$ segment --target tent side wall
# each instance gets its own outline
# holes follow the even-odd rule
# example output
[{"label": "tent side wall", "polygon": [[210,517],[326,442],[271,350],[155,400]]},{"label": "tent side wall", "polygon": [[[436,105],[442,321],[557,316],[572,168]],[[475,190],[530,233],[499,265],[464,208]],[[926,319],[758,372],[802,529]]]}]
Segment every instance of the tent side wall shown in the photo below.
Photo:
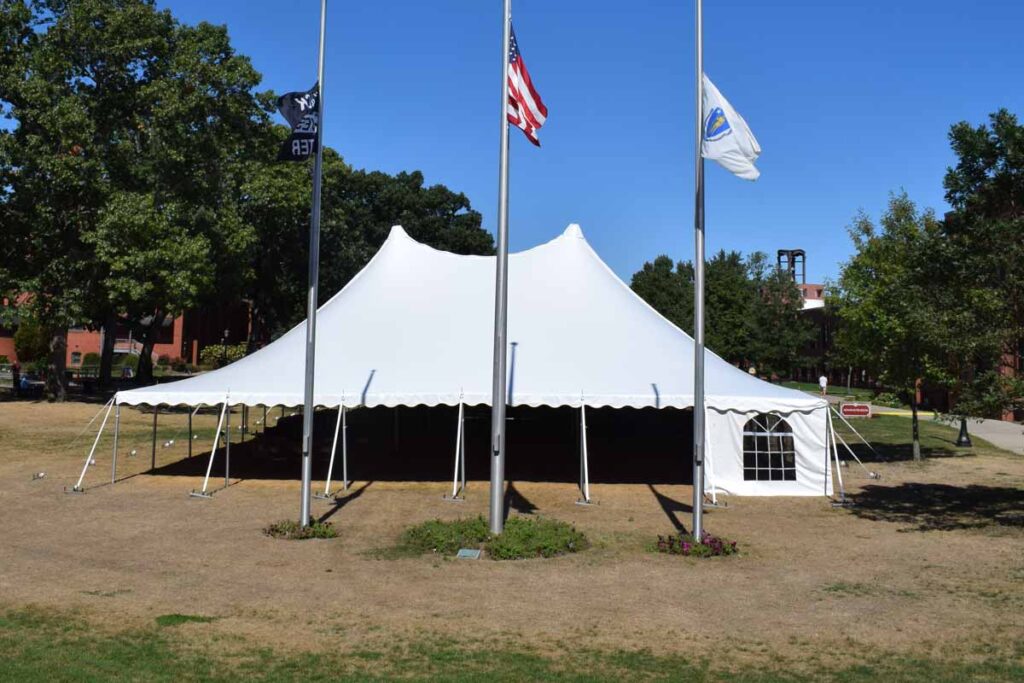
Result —
[{"label": "tent side wall", "polygon": [[714,486],[720,493],[751,496],[810,496],[833,495],[827,436],[827,407],[812,410],[770,414],[783,418],[792,435],[795,454],[795,480],[754,480],[745,478],[744,432],[751,420],[762,414],[756,411],[738,411],[709,409],[707,413],[707,431],[710,443],[710,469],[706,483],[708,487]]}]

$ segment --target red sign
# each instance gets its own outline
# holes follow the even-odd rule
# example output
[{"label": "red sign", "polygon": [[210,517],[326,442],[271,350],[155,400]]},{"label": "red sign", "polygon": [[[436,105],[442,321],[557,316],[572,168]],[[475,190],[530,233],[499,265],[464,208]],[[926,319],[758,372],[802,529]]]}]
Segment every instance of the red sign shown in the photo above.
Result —
[{"label": "red sign", "polygon": [[848,418],[871,418],[871,405],[864,403],[843,403],[840,407],[841,416]]}]

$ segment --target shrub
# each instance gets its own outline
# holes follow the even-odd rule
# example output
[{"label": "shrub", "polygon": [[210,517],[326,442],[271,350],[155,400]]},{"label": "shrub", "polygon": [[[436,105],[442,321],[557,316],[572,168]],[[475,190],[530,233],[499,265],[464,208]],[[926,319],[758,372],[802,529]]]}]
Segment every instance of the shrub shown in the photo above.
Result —
[{"label": "shrub", "polygon": [[541,518],[513,517],[506,522],[504,533],[497,535],[490,534],[488,523],[481,515],[475,518],[446,521],[436,519],[411,527],[404,532],[396,555],[432,553],[454,556],[460,548],[483,548],[491,559],[500,560],[536,557],[549,557],[582,550],[590,546],[584,534],[565,522]]},{"label": "shrub", "polygon": [[96,366],[100,365],[100,354],[93,352],[89,352],[84,355],[83,360],[81,366]]},{"label": "shrub", "polygon": [[589,543],[585,535],[573,526],[561,521],[541,518],[513,517],[507,520],[503,533],[490,538],[485,545],[488,556],[495,560],[520,559],[535,557],[551,557],[568,553],[574,553],[589,547]]},{"label": "shrub", "polygon": [[33,320],[23,317],[13,337],[16,354],[22,363],[26,364],[46,358],[49,352],[49,341],[42,327]]},{"label": "shrub", "polygon": [[0,365],[6,365],[10,364],[9,359],[10,358],[6,355],[0,354]]},{"label": "shrub", "polygon": [[738,553],[736,542],[714,536],[705,531],[699,542],[690,534],[678,534],[666,536],[659,536],[656,547],[656,551],[668,554],[698,557],[707,557],[731,555]]},{"label": "shrub", "polygon": [[139,361],[139,357],[137,355],[128,353],[130,354],[116,354],[114,365],[121,367],[126,367],[132,369],[133,371],[137,371]]},{"label": "shrub", "polygon": [[284,520],[271,524],[263,530],[265,534],[274,538],[281,538],[293,540],[320,539],[337,538],[337,531],[331,522],[322,522],[316,521],[311,518],[307,527],[302,527],[294,520]]},{"label": "shrub", "polygon": [[188,364],[180,357],[174,357],[170,362],[171,369],[177,372],[186,372],[188,369]]},{"label": "shrub", "polygon": [[210,366],[218,368],[243,358],[246,354],[247,348],[247,344],[229,345],[212,344],[204,347],[200,353],[200,363],[206,366]]},{"label": "shrub", "polygon": [[162,366],[166,366],[170,365],[171,360],[168,354],[162,354],[158,356],[157,365]]},{"label": "shrub", "polygon": [[875,405],[887,407],[898,408],[902,406],[903,404],[902,400],[896,394],[885,392],[880,393],[871,400],[871,403]]},{"label": "shrub", "polygon": [[481,515],[472,519],[459,519],[452,521],[433,520],[411,527],[404,532],[400,544],[401,548],[412,553],[435,553],[454,556],[460,548],[468,547],[477,548],[490,537],[488,524]]}]

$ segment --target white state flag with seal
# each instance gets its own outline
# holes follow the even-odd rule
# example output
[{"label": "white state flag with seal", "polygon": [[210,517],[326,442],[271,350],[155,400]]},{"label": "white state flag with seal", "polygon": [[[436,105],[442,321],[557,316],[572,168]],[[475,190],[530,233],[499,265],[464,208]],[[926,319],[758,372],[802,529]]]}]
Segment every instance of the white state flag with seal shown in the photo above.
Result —
[{"label": "white state flag with seal", "polygon": [[703,78],[703,138],[701,152],[704,158],[715,160],[724,168],[743,179],[756,180],[760,174],[753,162],[757,159],[761,152],[760,146],[744,120],[732,107],[705,74]]}]

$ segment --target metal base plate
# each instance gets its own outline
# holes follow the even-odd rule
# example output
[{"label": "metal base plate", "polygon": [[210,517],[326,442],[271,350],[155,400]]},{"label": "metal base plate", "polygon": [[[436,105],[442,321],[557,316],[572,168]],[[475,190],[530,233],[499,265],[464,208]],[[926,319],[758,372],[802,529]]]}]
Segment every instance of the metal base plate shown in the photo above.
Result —
[{"label": "metal base plate", "polygon": [[199,491],[194,491],[194,490],[189,493],[189,497],[201,498],[206,499],[212,499],[212,493],[206,493]]},{"label": "metal base plate", "polygon": [[331,501],[335,501],[335,494],[319,493],[315,493],[317,494],[313,494],[313,498],[320,500]]},{"label": "metal base plate", "polygon": [[575,503],[576,505],[585,506],[595,505],[598,503],[591,499],[589,500],[580,498],[582,499],[576,499]]},{"label": "metal base plate", "polygon": [[855,502],[850,499],[844,499],[836,501],[832,501],[831,506],[834,508],[849,508],[855,506]]},{"label": "metal base plate", "polygon": [[64,493],[69,494],[80,494],[84,493],[84,489],[76,487],[72,487],[69,489],[68,487],[64,487]]},{"label": "metal base plate", "polygon": [[455,496],[451,496],[447,494],[442,495],[443,500],[450,502],[462,503],[465,502],[465,497],[460,495]]}]

